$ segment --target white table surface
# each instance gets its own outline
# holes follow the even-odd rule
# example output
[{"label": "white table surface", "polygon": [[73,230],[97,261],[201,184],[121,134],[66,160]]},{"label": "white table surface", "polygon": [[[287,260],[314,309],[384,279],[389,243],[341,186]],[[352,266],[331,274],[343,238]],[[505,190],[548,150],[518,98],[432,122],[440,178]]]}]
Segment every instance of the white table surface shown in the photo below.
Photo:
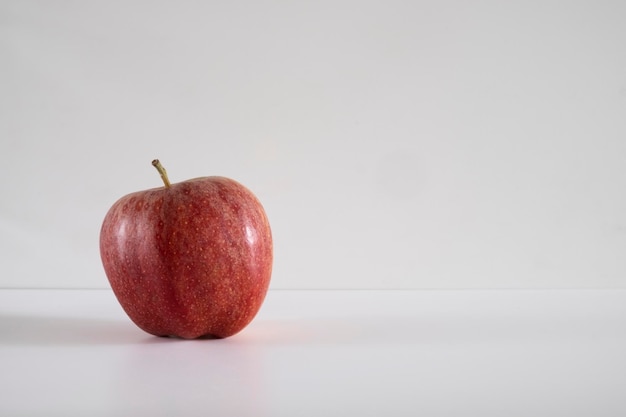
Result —
[{"label": "white table surface", "polygon": [[0,290],[0,416],[410,416],[550,416],[626,416],[626,290],[400,291],[270,291],[261,312],[249,327],[230,339],[187,341],[154,337],[142,332],[126,317],[110,290]]}]

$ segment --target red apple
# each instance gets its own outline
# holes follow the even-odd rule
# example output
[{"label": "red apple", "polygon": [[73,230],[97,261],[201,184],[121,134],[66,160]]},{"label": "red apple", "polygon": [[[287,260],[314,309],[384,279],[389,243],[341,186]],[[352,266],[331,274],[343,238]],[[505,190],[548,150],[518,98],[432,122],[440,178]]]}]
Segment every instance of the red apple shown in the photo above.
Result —
[{"label": "red apple", "polygon": [[158,170],[166,186],[128,194],[115,202],[106,215],[100,231],[100,251],[104,269],[114,293],[122,307],[136,325],[150,334],[191,339],[205,336],[222,338],[234,335],[250,323],[260,309],[269,285],[273,259],[272,237],[269,223],[262,205],[252,192],[236,181],[222,177],[203,177],[170,184],[165,170],[157,159],[151,162]]}]

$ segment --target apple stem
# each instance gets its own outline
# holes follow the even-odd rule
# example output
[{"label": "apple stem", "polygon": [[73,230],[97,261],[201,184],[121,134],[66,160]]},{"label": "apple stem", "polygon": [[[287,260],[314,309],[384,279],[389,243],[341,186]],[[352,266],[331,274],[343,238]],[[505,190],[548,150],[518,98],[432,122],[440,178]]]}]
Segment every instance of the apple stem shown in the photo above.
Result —
[{"label": "apple stem", "polygon": [[164,183],[165,187],[166,188],[170,188],[171,185],[167,175],[167,173],[164,167],[163,167],[158,159],[154,159],[151,164],[156,168],[160,175]]}]

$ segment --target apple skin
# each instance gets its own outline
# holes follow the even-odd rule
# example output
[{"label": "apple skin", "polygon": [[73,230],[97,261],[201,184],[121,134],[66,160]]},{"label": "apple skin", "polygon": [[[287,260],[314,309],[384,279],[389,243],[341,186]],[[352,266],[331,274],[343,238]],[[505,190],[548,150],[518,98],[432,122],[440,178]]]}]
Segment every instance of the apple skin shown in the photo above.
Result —
[{"label": "apple skin", "polygon": [[130,194],[116,201],[106,215],[100,231],[100,252],[104,269],[114,293],[125,312],[136,325],[148,333],[158,336],[168,336],[190,339],[202,337],[226,338],[237,333],[250,323],[260,309],[268,289],[272,270],[273,256],[272,236],[268,219],[260,202],[248,189],[234,180],[222,177],[202,177]]}]

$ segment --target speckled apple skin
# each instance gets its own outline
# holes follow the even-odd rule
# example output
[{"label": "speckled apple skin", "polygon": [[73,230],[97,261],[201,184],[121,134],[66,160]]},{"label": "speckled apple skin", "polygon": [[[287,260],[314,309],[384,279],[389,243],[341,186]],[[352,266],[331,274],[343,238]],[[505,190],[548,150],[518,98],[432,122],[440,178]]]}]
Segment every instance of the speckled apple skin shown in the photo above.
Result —
[{"label": "speckled apple skin", "polygon": [[189,339],[207,336],[222,338],[236,334],[251,322],[263,303],[270,281],[273,258],[272,236],[268,219],[260,202],[247,188],[235,181],[224,177],[203,177],[124,196],[111,207],[102,224],[100,236],[100,251],[104,269],[114,293],[126,313],[135,324],[148,333],[159,336],[172,336]]}]

